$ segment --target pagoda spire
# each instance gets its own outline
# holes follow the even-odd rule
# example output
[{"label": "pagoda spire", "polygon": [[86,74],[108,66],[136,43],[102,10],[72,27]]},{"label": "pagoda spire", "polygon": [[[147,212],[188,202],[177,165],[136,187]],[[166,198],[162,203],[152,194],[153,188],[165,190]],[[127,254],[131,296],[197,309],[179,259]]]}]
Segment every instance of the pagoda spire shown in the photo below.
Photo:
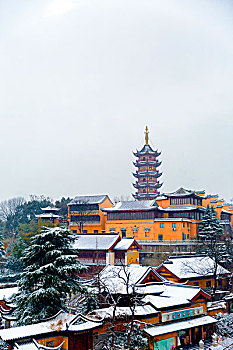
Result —
[{"label": "pagoda spire", "polygon": [[145,133],[145,144],[148,145],[149,143],[149,135],[148,126],[146,126]]},{"label": "pagoda spire", "polygon": [[149,135],[148,126],[146,126],[145,131],[145,143],[142,149],[139,151],[133,152],[136,158],[136,162],[134,164],[137,170],[133,175],[136,179],[136,181],[133,185],[136,189],[136,193],[133,195],[135,199],[140,200],[144,200],[155,199],[160,193],[159,189],[163,185],[157,179],[163,174],[157,170],[161,163],[157,158],[161,153],[152,149],[152,148],[149,144]]}]

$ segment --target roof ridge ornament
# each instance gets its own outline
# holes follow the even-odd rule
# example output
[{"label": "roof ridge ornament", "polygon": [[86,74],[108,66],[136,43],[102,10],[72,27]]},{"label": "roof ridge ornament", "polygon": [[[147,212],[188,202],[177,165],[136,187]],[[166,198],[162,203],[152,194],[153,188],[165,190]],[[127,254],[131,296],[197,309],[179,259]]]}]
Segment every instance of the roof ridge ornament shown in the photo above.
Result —
[{"label": "roof ridge ornament", "polygon": [[148,144],[149,140],[149,135],[148,126],[146,126],[145,133],[145,144],[148,145],[149,143]]}]

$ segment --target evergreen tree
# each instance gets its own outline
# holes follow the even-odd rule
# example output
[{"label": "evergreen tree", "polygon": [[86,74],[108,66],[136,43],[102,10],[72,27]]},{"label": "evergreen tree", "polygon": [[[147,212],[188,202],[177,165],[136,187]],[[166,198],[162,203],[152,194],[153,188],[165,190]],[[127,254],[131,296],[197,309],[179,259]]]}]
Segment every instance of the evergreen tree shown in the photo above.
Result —
[{"label": "evergreen tree", "polygon": [[217,286],[218,270],[218,264],[225,264],[231,260],[231,257],[229,253],[229,249],[230,247],[225,240],[222,239],[223,235],[223,228],[221,225],[220,221],[217,216],[216,213],[212,207],[207,206],[206,212],[204,213],[203,218],[199,225],[198,232],[198,238],[201,243],[199,247],[200,252],[207,254],[214,262],[213,271],[214,284],[212,293],[214,297],[216,290]]},{"label": "evergreen tree", "polygon": [[4,242],[3,241],[2,232],[0,232],[0,256],[1,258],[5,256]]},{"label": "evergreen tree", "polygon": [[62,309],[66,310],[66,302],[67,296],[74,292],[84,292],[84,288],[81,286],[80,279],[77,275],[77,273],[83,272],[84,268],[77,259],[77,252],[72,249],[71,245],[74,239],[67,228],[56,227],[54,228],[46,228],[39,234],[31,238],[31,244],[25,251],[22,259],[25,269],[19,282],[19,293],[13,300],[17,306],[15,313],[18,320],[18,324],[28,324],[35,323],[44,319],[52,316]]},{"label": "evergreen tree", "polygon": [[93,294],[87,294],[85,300],[85,302],[82,308],[82,311],[80,311],[84,314],[87,314],[92,311],[99,308],[99,301],[97,295]]}]

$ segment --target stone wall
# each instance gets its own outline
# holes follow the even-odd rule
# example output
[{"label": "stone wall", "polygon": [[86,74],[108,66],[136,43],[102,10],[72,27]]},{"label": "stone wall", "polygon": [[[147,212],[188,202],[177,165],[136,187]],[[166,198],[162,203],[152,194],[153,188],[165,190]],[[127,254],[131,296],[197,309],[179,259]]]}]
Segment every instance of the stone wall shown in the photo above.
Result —
[{"label": "stone wall", "polygon": [[139,254],[139,260],[141,265],[147,265],[156,266],[161,265],[162,261],[166,260],[168,256],[174,254],[178,255],[182,255],[195,254],[197,247],[198,242],[185,242],[181,241],[167,242],[161,242],[155,241],[157,242],[150,241],[152,242],[144,241],[138,241],[142,249]]}]

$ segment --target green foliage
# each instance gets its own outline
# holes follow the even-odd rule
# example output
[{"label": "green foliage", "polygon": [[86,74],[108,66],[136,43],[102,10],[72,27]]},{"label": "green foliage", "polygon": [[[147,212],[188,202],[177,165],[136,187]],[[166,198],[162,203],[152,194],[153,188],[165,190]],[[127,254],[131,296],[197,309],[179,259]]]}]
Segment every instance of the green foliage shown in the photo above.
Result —
[{"label": "green foliage", "polygon": [[7,350],[8,348],[8,344],[4,341],[1,339],[0,340],[0,350]]},{"label": "green foliage", "polygon": [[218,314],[215,317],[218,321],[216,325],[216,330],[219,335],[231,337],[233,336],[233,314],[220,314],[222,313]]},{"label": "green foliage", "polygon": [[[137,348],[142,349],[140,350],[148,349],[148,342],[147,338],[143,335],[143,331],[144,330],[140,329],[140,325],[136,323],[134,323],[132,333],[131,331],[130,337],[129,350],[134,350]],[[128,334],[130,331],[131,324],[129,323],[130,324],[125,324],[126,328],[125,332],[121,332],[116,335],[114,343],[115,345],[124,346],[125,350],[127,348],[127,344]],[[108,341],[108,344],[111,344],[111,336]]]},{"label": "green foliage", "polygon": [[11,272],[15,273],[22,272],[23,270],[23,266],[22,262],[11,254],[8,258],[6,264],[6,269],[8,269],[8,274],[12,273]]},{"label": "green foliage", "polygon": [[15,312],[18,319],[18,324],[28,324],[35,323],[44,319],[52,316],[62,309],[67,309],[65,304],[67,295],[73,292],[85,292],[80,283],[80,279],[76,274],[82,272],[84,268],[77,259],[76,252],[70,247],[74,239],[69,230],[64,228],[56,227],[54,228],[44,228],[41,233],[31,238],[30,246],[25,251],[22,259],[25,269],[19,283],[20,293],[14,300],[17,306]]},{"label": "green foliage", "polygon": [[85,298],[85,302],[84,304],[81,312],[86,315],[87,314],[92,311],[99,308],[99,302],[98,297],[94,294],[87,294]]},{"label": "green foliage", "polygon": [[228,263],[232,262],[233,257],[231,253],[232,249],[232,243],[228,241],[223,239],[223,235],[224,231],[220,221],[217,216],[216,213],[212,207],[207,206],[207,208],[202,220],[199,225],[198,232],[198,238],[201,243],[199,246],[199,252],[207,254],[214,262],[212,274],[213,273],[214,284],[212,292],[212,296],[214,297],[216,291],[217,285],[217,278],[218,264],[226,265]]},{"label": "green foliage", "polygon": [[62,197],[60,201],[58,199],[55,203],[55,206],[60,209],[59,215],[60,215],[65,218],[67,218],[68,214],[68,209],[67,205],[71,200],[71,198],[66,198]]},{"label": "green foliage", "polygon": [[[51,205],[51,201],[43,196],[38,197],[32,196],[30,200],[26,202],[25,200],[20,202],[16,202],[14,210],[9,210],[6,207],[4,218],[4,225],[3,232],[5,238],[14,237],[18,234],[19,226],[25,224],[29,224],[32,220],[36,220],[36,215],[43,213],[42,208]],[[6,200],[0,204],[3,205],[5,202],[5,205],[8,205]]]},{"label": "green foliage", "polygon": [[216,264],[220,263],[224,264],[226,262],[230,261],[232,258],[228,251],[230,248],[229,242],[223,239],[223,228],[216,214],[216,213],[212,207],[207,206],[207,209],[204,215],[202,220],[199,225],[198,232],[198,237],[202,244],[199,247],[200,251],[207,254],[211,258],[215,261]]}]

